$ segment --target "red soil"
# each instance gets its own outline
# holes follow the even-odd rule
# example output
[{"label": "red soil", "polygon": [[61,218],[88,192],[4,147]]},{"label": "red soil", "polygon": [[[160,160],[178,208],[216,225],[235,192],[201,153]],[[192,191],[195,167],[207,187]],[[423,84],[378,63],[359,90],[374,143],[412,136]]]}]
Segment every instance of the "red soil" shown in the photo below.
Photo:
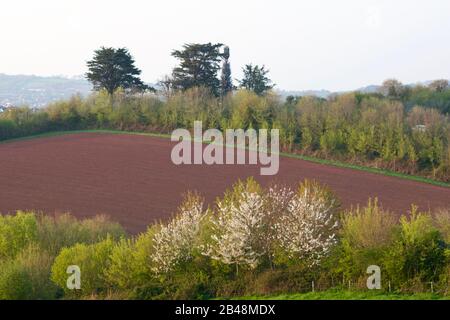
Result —
[{"label": "red soil", "polygon": [[55,213],[69,212],[78,217],[87,217],[99,214],[106,214],[123,225],[130,232],[135,233],[145,230],[148,224],[171,215],[180,203],[183,193],[189,190],[199,191],[210,204],[238,179],[253,176],[264,185],[274,182],[285,183],[294,186],[305,178],[317,180],[329,186],[340,198],[344,207],[366,203],[369,197],[377,197],[384,207],[398,214],[407,212],[413,202],[424,210],[450,206],[450,189],[422,183],[354,170],[322,165],[290,158],[280,158],[280,172],[274,176],[259,176],[259,166],[241,165],[187,165],[175,166],[170,159],[172,143],[166,139],[134,135],[84,133],[0,144],[0,213],[11,213],[19,209],[39,210],[50,214]]}]

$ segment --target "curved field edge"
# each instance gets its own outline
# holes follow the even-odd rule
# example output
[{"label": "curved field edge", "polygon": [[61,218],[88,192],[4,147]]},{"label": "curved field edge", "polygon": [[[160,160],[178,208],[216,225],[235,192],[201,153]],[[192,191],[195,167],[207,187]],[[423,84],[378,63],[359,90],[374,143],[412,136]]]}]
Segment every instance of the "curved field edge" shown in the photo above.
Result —
[{"label": "curved field edge", "polygon": [[372,291],[364,291],[360,292],[356,291],[348,291],[328,290],[330,291],[290,294],[283,294],[272,296],[247,296],[236,298],[238,300],[450,300],[450,296],[446,296],[428,293],[402,294]]},{"label": "curved field edge", "polygon": [[[420,176],[405,174],[388,170],[346,163],[340,161],[323,159],[314,157],[284,152],[279,152],[280,156],[297,159],[319,164],[362,171],[377,174],[424,183],[447,188],[450,188],[450,183],[443,182]],[[61,131],[50,132],[34,135],[0,141],[0,144],[10,143],[34,139],[59,136],[66,135],[84,133],[114,134],[137,135],[170,139],[171,135],[167,134],[163,134],[143,132],[113,130],[101,129],[93,129],[91,130],[83,130]]]}]

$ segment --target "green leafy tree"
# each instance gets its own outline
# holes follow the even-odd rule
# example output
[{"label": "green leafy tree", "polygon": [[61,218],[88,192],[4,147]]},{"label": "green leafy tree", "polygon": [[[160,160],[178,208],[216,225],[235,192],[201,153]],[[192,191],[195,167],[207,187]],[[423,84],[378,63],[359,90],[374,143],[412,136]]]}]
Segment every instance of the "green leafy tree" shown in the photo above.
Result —
[{"label": "green leafy tree", "polygon": [[388,79],[383,82],[381,89],[381,92],[386,96],[392,99],[400,99],[404,95],[406,90],[404,85],[399,81],[395,79]]},{"label": "green leafy tree", "polygon": [[400,231],[387,253],[385,264],[386,270],[393,282],[395,286],[415,279],[419,279],[423,282],[437,281],[438,277],[445,265],[446,258],[445,251],[446,244],[443,239],[442,235],[434,225],[433,219],[429,214],[417,212],[417,208],[413,206],[409,218],[402,216],[400,219]]},{"label": "green leafy tree", "polygon": [[[99,293],[104,292],[108,289],[108,285],[106,273],[111,262],[111,255],[114,249],[115,243],[110,237],[100,242],[88,245],[83,243],[78,243],[71,247],[63,248],[55,259],[51,269],[51,280],[63,290],[67,296],[85,295],[86,296]],[[82,277],[81,290],[71,290],[67,288],[67,267],[71,265],[78,265],[82,271]]]},{"label": "green leafy tree", "polygon": [[270,70],[265,69],[265,66],[260,67],[257,65],[253,66],[252,64],[247,64],[243,69],[244,76],[243,79],[239,81],[240,87],[254,92],[259,95],[264,95],[265,92],[275,87],[271,80],[267,76]]},{"label": "green leafy tree", "polygon": [[219,43],[217,44],[205,43],[207,44],[185,44],[182,50],[176,50],[172,52],[172,56],[176,58],[180,61],[179,65],[173,69],[172,78],[172,83],[174,88],[184,90],[195,87],[207,87],[217,96],[219,95],[221,85],[217,75],[220,68],[220,62],[223,55],[220,50],[223,45]]},{"label": "green leafy tree", "polygon": [[111,97],[118,88],[142,91],[150,88],[138,77],[142,73],[135,65],[134,59],[126,48],[107,48],[103,47],[95,51],[93,59],[87,62],[87,65],[89,70],[86,74],[86,78],[93,84],[95,90],[106,90]]},{"label": "green leafy tree", "polygon": [[449,83],[448,80],[444,79],[440,79],[438,80],[434,80],[434,81],[430,83],[429,87],[434,91],[438,92],[442,92],[448,88],[449,87]]},{"label": "green leafy tree", "polygon": [[12,258],[23,249],[31,243],[36,240],[37,234],[37,223],[35,215],[31,213],[19,212],[15,215],[0,215],[0,260],[8,258]]},{"label": "green leafy tree", "polygon": [[231,73],[231,68],[229,60],[230,54],[229,46],[224,48],[222,69],[221,80],[221,95],[224,96],[226,95],[233,90],[233,87]]}]

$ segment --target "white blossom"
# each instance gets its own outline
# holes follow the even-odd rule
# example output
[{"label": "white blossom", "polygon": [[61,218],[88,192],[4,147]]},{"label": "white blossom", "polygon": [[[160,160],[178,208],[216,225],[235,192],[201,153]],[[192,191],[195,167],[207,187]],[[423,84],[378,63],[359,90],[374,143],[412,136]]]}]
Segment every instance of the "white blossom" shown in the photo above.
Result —
[{"label": "white blossom", "polygon": [[275,239],[283,250],[287,253],[290,258],[304,258],[311,266],[319,263],[321,258],[328,253],[331,248],[336,242],[336,235],[334,231],[338,226],[334,208],[334,200],[327,200],[324,197],[308,188],[305,188],[301,193],[294,196],[290,201],[285,212],[273,226],[274,230]]},{"label": "white blossom", "polygon": [[207,246],[203,253],[212,258],[220,261],[226,264],[247,265],[252,268],[256,267],[263,252],[260,244],[261,236],[264,236],[263,232],[265,212],[263,208],[264,203],[263,198],[259,193],[244,191],[241,195],[237,203],[223,201],[218,203],[217,217],[212,221],[213,225],[214,233],[211,238],[212,243]]},{"label": "white blossom", "polygon": [[266,206],[268,211],[270,215],[278,214],[282,214],[287,208],[292,198],[295,194],[290,187],[281,187],[276,185],[268,189],[266,197]]},{"label": "white blossom", "polygon": [[162,226],[160,231],[154,235],[153,242],[154,251],[151,257],[154,266],[152,269],[155,273],[160,274],[170,272],[179,263],[189,260],[195,247],[195,239],[199,232],[201,222],[205,214],[203,212],[203,203],[199,198],[193,197],[187,199],[185,203],[180,207],[178,215],[166,226]]}]

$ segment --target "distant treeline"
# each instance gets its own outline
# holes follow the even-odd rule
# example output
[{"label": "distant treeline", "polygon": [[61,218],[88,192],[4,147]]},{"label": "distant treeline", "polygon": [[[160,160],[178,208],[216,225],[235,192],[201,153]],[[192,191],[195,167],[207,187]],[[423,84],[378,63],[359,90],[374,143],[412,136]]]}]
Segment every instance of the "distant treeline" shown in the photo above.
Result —
[{"label": "distant treeline", "polygon": [[[32,110],[25,107],[11,109],[0,114],[0,140],[9,139],[53,131],[87,129],[108,129],[168,133],[177,128],[191,128],[195,120],[203,121],[204,128],[241,128],[245,129],[280,128],[280,144],[283,151],[298,153],[394,170],[400,172],[423,175],[444,181],[450,181],[450,131],[448,114],[450,98],[450,89],[436,91],[429,87],[409,88],[407,94],[395,96],[396,92],[366,94],[357,92],[333,96],[326,100],[314,97],[288,97],[285,101],[270,90],[262,96],[246,90],[238,90],[219,98],[206,88],[198,87],[186,90],[157,93],[132,94],[119,90],[114,94],[114,101],[107,92],[101,91],[86,98],[75,96],[70,100],[54,103],[42,110]],[[435,105],[439,108],[427,108]]]}]

